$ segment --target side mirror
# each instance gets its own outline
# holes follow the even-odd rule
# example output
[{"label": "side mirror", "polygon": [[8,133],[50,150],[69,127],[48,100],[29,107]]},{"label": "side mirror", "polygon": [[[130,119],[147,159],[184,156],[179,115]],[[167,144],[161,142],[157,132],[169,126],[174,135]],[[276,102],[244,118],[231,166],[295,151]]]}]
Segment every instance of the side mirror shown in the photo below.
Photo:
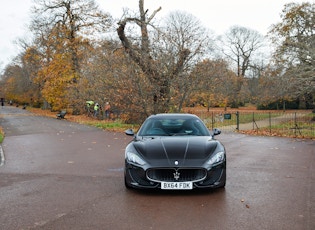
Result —
[{"label": "side mirror", "polygon": [[221,130],[216,128],[214,129],[213,130],[213,136],[221,134]]},{"label": "side mirror", "polygon": [[134,131],[131,129],[127,129],[125,132],[126,135],[133,136],[135,135]]}]

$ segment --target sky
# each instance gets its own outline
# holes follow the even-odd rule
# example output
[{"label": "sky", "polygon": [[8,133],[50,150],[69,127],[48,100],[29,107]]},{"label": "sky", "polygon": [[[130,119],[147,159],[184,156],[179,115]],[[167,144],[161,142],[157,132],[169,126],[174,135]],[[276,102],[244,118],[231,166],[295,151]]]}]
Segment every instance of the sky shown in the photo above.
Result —
[{"label": "sky", "polygon": [[[280,15],[283,9],[285,4],[292,2],[300,3],[305,2],[314,2],[314,0],[230,0],[144,0],[144,6],[151,13],[161,6],[162,10],[156,16],[157,19],[167,16],[170,12],[177,11],[183,11],[191,14],[198,18],[205,27],[213,31],[216,35],[220,35],[227,31],[232,26],[237,25],[258,31],[263,35],[266,35],[271,25],[281,21]],[[0,16],[0,73],[5,66],[11,62],[13,58],[19,54],[20,50],[16,42],[20,38],[28,38],[28,25],[30,21],[30,9],[34,0],[6,0],[1,1]],[[103,11],[110,13],[115,18],[120,18],[123,13],[123,9],[127,8],[136,12],[138,9],[138,0],[94,0]]]}]

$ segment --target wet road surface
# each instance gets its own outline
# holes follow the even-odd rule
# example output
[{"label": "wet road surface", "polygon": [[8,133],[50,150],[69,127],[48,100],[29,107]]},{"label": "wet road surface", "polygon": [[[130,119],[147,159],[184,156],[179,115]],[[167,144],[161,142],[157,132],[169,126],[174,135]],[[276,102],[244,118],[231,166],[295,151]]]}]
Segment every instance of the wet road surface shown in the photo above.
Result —
[{"label": "wet road surface", "polygon": [[134,191],[125,189],[123,181],[124,146],[131,140],[126,134],[103,131],[99,129],[52,118],[40,117],[18,108],[6,106],[0,109],[0,123],[6,134],[2,147],[5,158],[4,164],[0,168],[0,230],[29,229],[140,229],[264,229],[268,230],[293,229],[315,230],[315,142],[310,140],[269,137],[248,136],[232,133],[223,133],[217,138],[225,144],[227,151],[227,188],[212,191],[166,192],[159,191],[151,192]]}]

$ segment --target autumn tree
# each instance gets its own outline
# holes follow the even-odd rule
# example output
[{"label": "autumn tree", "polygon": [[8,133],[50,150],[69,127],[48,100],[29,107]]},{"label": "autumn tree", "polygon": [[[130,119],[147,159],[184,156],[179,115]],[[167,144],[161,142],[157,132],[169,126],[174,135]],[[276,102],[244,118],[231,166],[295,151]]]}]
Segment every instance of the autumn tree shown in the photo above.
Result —
[{"label": "autumn tree", "polygon": [[[227,60],[231,62],[231,66],[235,71],[238,77],[238,86],[235,92],[235,106],[238,106],[238,104],[241,100],[241,90],[244,89],[245,78],[251,76],[247,73],[250,71],[255,72],[257,65],[255,64],[257,55],[264,46],[264,37],[258,32],[254,30],[245,27],[239,26],[232,26],[224,35],[219,37],[219,49]],[[258,75],[254,77],[259,77]]]},{"label": "autumn tree", "polygon": [[124,52],[118,42],[105,40],[100,42],[98,47],[89,51],[84,57],[89,60],[82,68],[84,74],[78,83],[78,88],[80,92],[80,97],[86,100],[92,100],[99,103],[102,110],[106,102],[110,102],[112,111],[117,115],[117,113],[124,113],[124,117],[121,117],[124,121],[131,122],[135,113],[138,117],[144,117],[148,114],[146,106],[148,100],[147,96],[152,89],[146,84],[146,80],[138,67]]},{"label": "autumn tree", "polygon": [[40,102],[40,88],[34,83],[34,77],[37,72],[35,71],[39,69],[39,62],[34,59],[29,59],[29,56],[37,57],[35,56],[37,55],[31,54],[34,50],[31,46],[26,39],[19,38],[15,43],[20,47],[21,51],[12,61],[11,63],[6,66],[1,77],[1,81],[2,85],[5,85],[4,90],[2,90],[6,92],[6,96],[8,100],[13,100],[17,103],[29,104],[33,106],[38,106]]},{"label": "autumn tree", "polygon": [[201,104],[207,107],[208,111],[209,111],[211,107],[218,106],[228,107],[234,98],[234,92],[237,86],[237,77],[235,73],[230,70],[227,62],[221,59],[214,60],[206,59],[196,65],[191,75],[199,76],[199,80],[198,87],[195,88],[193,99],[193,104]]},{"label": "autumn tree", "polygon": [[42,55],[40,54],[35,46],[27,45],[24,52],[22,52],[20,56],[22,65],[27,71],[27,75],[31,84],[32,84],[33,91],[32,92],[29,96],[31,98],[30,105],[33,106],[40,107],[43,103],[42,92],[43,86],[41,81],[37,81],[38,76],[38,72],[41,70],[42,66]]},{"label": "autumn tree", "polygon": [[[37,51],[42,54],[42,69],[38,75],[38,80],[42,82],[44,95],[51,103],[60,104],[54,109],[60,109],[60,106],[76,103],[64,100],[56,97],[65,93],[72,94],[79,94],[75,86],[80,78],[81,72],[80,62],[83,54],[84,46],[97,36],[97,32],[104,32],[110,25],[111,21],[111,17],[99,10],[94,0],[35,0],[35,4],[33,10],[33,18],[31,28],[34,33],[37,45]],[[64,84],[57,87],[56,82]],[[58,102],[65,101],[62,105]],[[68,94],[68,99],[72,96]],[[67,92],[58,92],[60,90]]]},{"label": "autumn tree", "polygon": [[[194,67],[212,52],[214,43],[210,32],[203,27],[199,19],[188,13],[178,11],[170,14],[164,22],[163,32],[160,37],[160,42],[154,40],[154,44],[159,44],[159,46],[154,45],[152,50],[161,50],[161,46],[164,49],[162,53],[158,53],[162,69],[166,70],[165,74],[166,80],[169,84],[171,92],[169,100],[172,111],[176,112],[180,112],[183,107],[185,102],[193,92],[196,92],[202,79],[202,75],[192,74]],[[184,52],[187,54],[187,60],[180,59]],[[182,60],[184,62],[179,65]]]},{"label": "autumn tree", "polygon": [[[117,30],[118,35],[121,42],[126,52],[136,64],[140,67],[143,72],[152,83],[157,85],[160,89],[155,93],[153,101],[154,107],[154,112],[155,112],[167,109],[166,100],[168,96],[167,93],[168,90],[163,81],[161,83],[161,75],[160,71],[154,63],[154,59],[151,55],[150,43],[148,27],[156,14],[162,8],[159,8],[153,12],[149,17],[148,12],[144,10],[144,0],[139,0],[139,17],[126,17],[119,22],[119,26]],[[134,24],[140,28],[141,33],[141,37],[140,41],[132,40],[132,36],[128,37],[126,27],[129,24]],[[183,57],[186,58],[186,55]],[[161,106],[160,108],[157,106]]]},{"label": "autumn tree", "polygon": [[1,77],[1,94],[6,96],[6,98],[11,100],[25,104],[26,103],[30,103],[30,98],[33,94],[35,90],[28,76],[27,70],[24,67],[17,64],[16,63],[12,63],[6,67],[4,72]]},{"label": "autumn tree", "polygon": [[275,77],[282,78],[288,87],[286,92],[291,95],[291,97],[300,99],[300,101],[305,103],[302,107],[314,108],[315,88],[315,7],[315,3],[291,3],[285,5],[281,15],[282,21],[274,25],[270,31],[269,35],[276,47],[274,54],[274,62],[279,74]]},{"label": "autumn tree", "polygon": [[[286,78],[281,77],[281,69],[277,68],[273,66],[269,66],[269,67],[264,73],[264,74],[257,79],[259,82],[258,86],[256,89],[256,93],[261,96],[256,98],[255,102],[257,103],[257,108],[268,108],[269,104],[277,102],[282,104],[283,110],[286,110],[286,101],[292,100],[292,96],[290,93],[290,88],[292,87],[291,82],[287,82]],[[277,109],[281,106],[277,106],[276,110]]]},{"label": "autumn tree", "polygon": [[[197,20],[190,15],[179,13],[172,14],[169,18],[169,20],[165,27],[157,27],[153,25],[152,21],[155,16],[161,9],[160,7],[151,14],[147,13],[150,11],[144,9],[144,0],[139,0],[139,16],[129,17],[124,17],[119,23],[117,33],[126,53],[134,63],[138,66],[146,80],[153,88],[151,100],[145,104],[154,106],[149,111],[150,113],[165,112],[170,110],[170,106],[179,111],[183,100],[187,97],[188,87],[194,85],[189,83],[191,80],[189,71],[192,69],[192,65],[204,51],[204,47],[207,47],[208,42],[207,37]],[[140,33],[140,37],[134,36],[136,30],[131,30],[130,34],[127,29],[133,26],[139,27]],[[173,96],[177,97],[178,101],[174,103]],[[171,95],[174,90],[179,94]]]},{"label": "autumn tree", "polygon": [[78,42],[77,38],[81,36],[85,36],[93,34],[97,32],[104,32],[109,26],[111,21],[111,17],[99,10],[94,0],[35,0],[36,4],[33,9],[33,14],[34,14],[32,26],[33,30],[40,31],[44,28],[50,28],[50,30],[58,28],[62,31],[64,38],[68,41],[67,44],[71,58],[72,63],[71,64],[74,72],[79,74]]}]

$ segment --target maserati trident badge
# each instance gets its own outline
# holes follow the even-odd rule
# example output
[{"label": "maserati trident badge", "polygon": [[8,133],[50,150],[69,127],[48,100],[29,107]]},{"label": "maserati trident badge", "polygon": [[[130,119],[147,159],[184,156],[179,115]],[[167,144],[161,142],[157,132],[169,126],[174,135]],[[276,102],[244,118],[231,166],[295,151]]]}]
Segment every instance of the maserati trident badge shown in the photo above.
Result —
[{"label": "maserati trident badge", "polygon": [[180,176],[180,173],[176,171],[177,172],[173,173],[175,181],[176,180],[178,180]]}]

